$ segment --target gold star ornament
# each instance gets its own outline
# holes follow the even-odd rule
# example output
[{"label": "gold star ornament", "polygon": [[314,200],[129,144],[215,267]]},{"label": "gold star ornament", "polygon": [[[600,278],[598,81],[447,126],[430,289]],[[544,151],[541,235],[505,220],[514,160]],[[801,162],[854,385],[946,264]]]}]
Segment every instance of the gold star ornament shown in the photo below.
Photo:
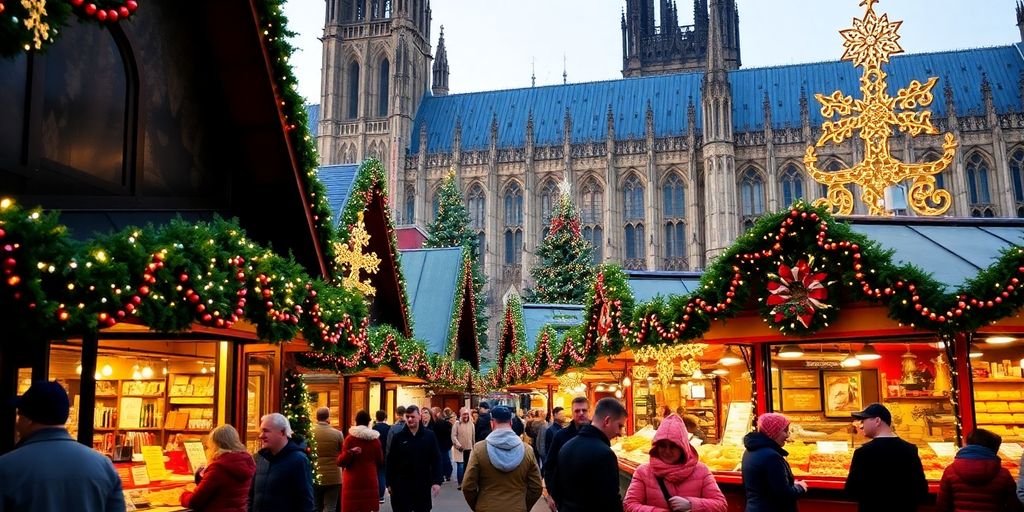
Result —
[{"label": "gold star ornament", "polygon": [[366,231],[362,211],[357,215],[357,221],[351,228],[350,236],[347,243],[334,242],[335,256],[335,261],[344,274],[342,285],[347,288],[355,288],[368,297],[375,296],[375,290],[368,278],[365,282],[360,279],[360,274],[365,271],[368,275],[377,273],[381,259],[373,252],[364,253],[365,249],[369,246],[370,236]]}]

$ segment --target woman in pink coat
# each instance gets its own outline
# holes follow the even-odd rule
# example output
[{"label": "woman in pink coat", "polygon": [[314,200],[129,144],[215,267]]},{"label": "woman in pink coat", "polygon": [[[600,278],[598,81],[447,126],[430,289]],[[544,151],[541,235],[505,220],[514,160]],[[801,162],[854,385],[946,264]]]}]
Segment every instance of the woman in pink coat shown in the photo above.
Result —
[{"label": "woman in pink coat", "polygon": [[727,512],[727,502],[708,467],[699,461],[697,452],[688,441],[689,436],[683,421],[678,415],[672,414],[662,421],[653,440],[650,463],[639,465],[635,472],[624,499],[625,512],[669,512],[684,511],[705,512]]}]

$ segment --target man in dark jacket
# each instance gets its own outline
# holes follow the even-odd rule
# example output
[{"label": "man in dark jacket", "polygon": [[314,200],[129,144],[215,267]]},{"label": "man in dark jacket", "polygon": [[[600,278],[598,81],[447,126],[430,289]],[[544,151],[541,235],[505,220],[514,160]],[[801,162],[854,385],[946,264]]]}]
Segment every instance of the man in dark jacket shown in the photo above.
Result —
[{"label": "man in dark jacket", "polygon": [[290,439],[293,433],[287,418],[279,413],[271,413],[261,419],[261,433],[259,437],[263,447],[256,456],[256,470],[250,490],[249,512],[274,512],[286,510],[298,512],[313,512],[314,506],[311,465],[304,446]]},{"label": "man in dark jacket", "polygon": [[862,512],[878,512],[891,511],[914,512],[928,494],[928,486],[916,445],[898,438],[891,429],[892,418],[889,409],[878,403],[872,403],[862,411],[851,414],[857,427],[870,441],[855,450],[844,490],[858,503],[858,510]]},{"label": "man in dark jacket", "polygon": [[490,406],[485,400],[478,405],[478,417],[475,426],[475,439],[478,441],[485,439],[491,433],[491,417],[489,412]]},{"label": "man in dark jacket", "polygon": [[564,407],[556,407],[553,409],[551,422],[543,432],[543,439],[540,443],[540,453],[542,459],[546,464],[549,448],[552,443],[555,436],[559,431],[563,429],[564,417]]},{"label": "man in dark jacket", "polygon": [[563,446],[558,453],[558,476],[560,490],[558,508],[559,512],[579,512],[599,510],[610,512],[623,512],[623,499],[619,492],[619,473],[617,457],[610,447],[610,441],[621,434],[627,415],[625,407],[616,398],[606,397],[597,403],[591,424],[583,426],[577,435]]},{"label": "man in dark jacket", "polygon": [[442,480],[441,460],[436,438],[433,432],[421,426],[419,407],[410,404],[405,410],[406,428],[395,435],[388,453],[386,464],[386,480],[391,498],[392,511],[397,512],[426,512],[432,509],[432,497],[438,497]]},{"label": "man in dark jacket", "polygon": [[453,444],[452,437],[452,425],[450,416],[444,415],[438,415],[431,424],[431,428],[436,437],[441,458],[442,474],[444,481],[450,481],[452,471],[451,452]]},{"label": "man in dark jacket", "polygon": [[405,417],[406,407],[401,405],[396,408],[396,422],[391,428],[386,438],[386,441],[383,447],[383,454],[386,455],[391,446],[394,436],[405,428]]},{"label": "man in dark jacket", "polygon": [[522,436],[525,431],[525,425],[522,419],[514,409],[512,409],[512,419],[511,424],[513,432],[518,436]]},{"label": "man in dark jacket", "polygon": [[559,452],[565,444],[576,436],[581,428],[590,423],[589,408],[589,400],[584,396],[580,396],[573,399],[571,406],[572,410],[572,420],[569,425],[557,431],[548,445],[543,471],[544,481],[548,492],[549,506],[552,501],[560,504],[560,483],[558,475],[559,468],[558,459]]},{"label": "man in dark jacket", "polygon": [[[380,434],[379,439],[386,441],[388,437],[391,427],[386,421],[387,417],[386,412],[382,410],[378,410],[375,415],[376,422],[373,425],[372,429]],[[385,475],[385,467],[382,465],[378,467],[379,503],[384,503],[386,486]],[[386,451],[383,451],[384,460],[386,460]]]}]

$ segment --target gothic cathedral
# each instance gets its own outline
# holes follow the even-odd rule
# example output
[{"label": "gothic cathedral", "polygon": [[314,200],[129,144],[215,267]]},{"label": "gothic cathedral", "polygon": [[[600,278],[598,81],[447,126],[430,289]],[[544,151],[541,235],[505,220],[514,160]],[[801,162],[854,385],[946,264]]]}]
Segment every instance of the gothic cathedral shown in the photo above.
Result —
[{"label": "gothic cathedral", "polygon": [[[426,0],[327,0],[319,120],[314,119],[322,165],[352,163],[375,156],[385,163],[397,223],[426,226],[435,214],[435,189],[451,168],[458,175],[481,247],[488,288],[485,298],[495,312],[505,291],[530,288],[529,273],[561,180],[569,180],[582,216],[584,235],[594,244],[596,261],[614,261],[631,270],[667,271],[698,270],[728,246],[762,213],[784,208],[797,199],[815,200],[824,194],[823,187],[808,178],[801,163],[805,148],[818,139],[823,118],[815,106],[814,93],[857,93],[857,71],[847,63],[831,62],[741,69],[738,11],[735,0],[694,0],[693,25],[680,25],[674,1],[639,0],[627,0],[622,17],[622,79],[448,95],[449,73],[443,28],[432,56],[430,5]],[[1006,46],[897,56],[887,68],[895,84],[937,75],[941,90],[930,110],[939,132],[952,132],[962,146],[953,165],[936,178],[954,196],[950,216],[1024,217],[1024,46],[1010,41]],[[892,143],[894,157],[913,162],[934,160],[941,151],[941,137],[910,138],[897,133]],[[855,141],[823,150],[820,167],[830,171],[858,162],[863,150]],[[1017,24],[1024,40],[1024,10],[1017,8]]]}]

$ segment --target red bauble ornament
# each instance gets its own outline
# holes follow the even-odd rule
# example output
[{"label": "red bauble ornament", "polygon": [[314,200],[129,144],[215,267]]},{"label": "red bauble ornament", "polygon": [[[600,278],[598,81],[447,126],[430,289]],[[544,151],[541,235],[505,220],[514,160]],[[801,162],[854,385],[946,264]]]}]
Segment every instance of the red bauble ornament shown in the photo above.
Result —
[{"label": "red bauble ornament", "polygon": [[105,10],[100,10],[96,11],[95,16],[99,21],[106,21],[107,17],[107,11]]},{"label": "red bauble ornament", "polygon": [[144,296],[148,295],[150,290],[148,286],[141,286],[139,289],[139,294],[143,296]]},{"label": "red bauble ornament", "polygon": [[118,11],[114,9],[111,9],[107,11],[107,17],[110,22],[114,22],[118,21],[119,15]]},{"label": "red bauble ornament", "polygon": [[202,318],[202,321],[205,323],[210,323],[212,320],[212,316],[209,314],[204,314]]},{"label": "red bauble ornament", "polygon": [[127,7],[123,6],[118,8],[118,12],[120,17],[123,18],[127,18],[130,14],[130,12]]},{"label": "red bauble ornament", "polygon": [[135,12],[135,11],[138,7],[138,3],[134,0],[128,0],[125,4],[126,8],[131,12]]},{"label": "red bauble ornament", "polygon": [[95,4],[91,3],[85,6],[85,13],[90,16],[94,15],[97,11],[97,7]]},{"label": "red bauble ornament", "polygon": [[179,276],[180,283],[181,282],[183,283],[188,281],[189,280],[189,276],[187,274],[183,273]]}]

